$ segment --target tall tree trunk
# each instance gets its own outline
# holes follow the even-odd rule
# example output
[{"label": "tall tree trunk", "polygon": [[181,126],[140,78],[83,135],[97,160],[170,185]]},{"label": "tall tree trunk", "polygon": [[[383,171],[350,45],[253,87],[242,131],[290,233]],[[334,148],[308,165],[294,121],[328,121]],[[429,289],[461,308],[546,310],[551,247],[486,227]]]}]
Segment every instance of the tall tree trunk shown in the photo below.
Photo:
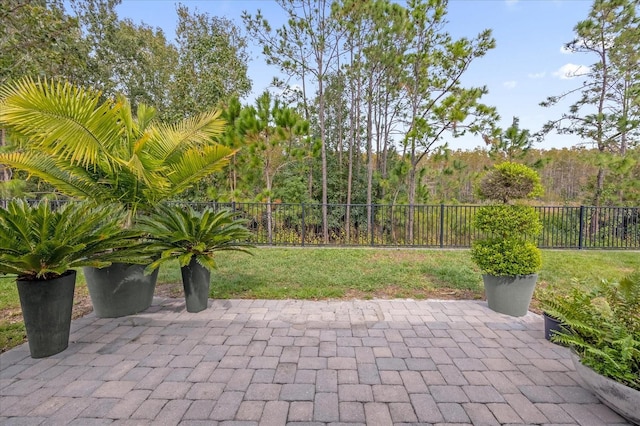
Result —
[{"label": "tall tree trunk", "polygon": [[[0,181],[3,182],[7,182],[12,179],[11,178],[11,172],[10,168],[3,165],[0,165]],[[6,145],[6,131],[4,128],[0,128],[0,152]]]},{"label": "tall tree trunk", "polygon": [[388,91],[385,94],[384,116],[383,133],[383,150],[381,162],[381,175],[383,179],[386,179],[388,175],[388,166],[389,142],[390,138],[391,126],[392,117],[389,116],[389,107],[391,103],[390,99],[390,95]]},{"label": "tall tree trunk", "polygon": [[[620,148],[620,155],[625,157],[626,153],[628,144],[627,137],[628,129],[627,131],[626,121],[629,117],[629,112],[631,99],[627,100],[623,101],[622,110],[621,114],[624,122],[625,122],[624,127],[621,131]],[[632,90],[630,87],[630,82],[632,78],[628,70],[625,75],[623,92],[628,93]]]},{"label": "tall tree trunk", "polygon": [[[304,112],[304,117],[307,122],[310,122],[310,114],[308,105],[306,83],[306,74],[304,66],[301,71],[301,75],[302,91],[302,97]],[[308,198],[311,200],[313,197],[313,159],[310,159],[309,162],[310,166],[309,166],[307,182],[308,184]]]},{"label": "tall tree trunk", "polygon": [[273,244],[273,224],[272,209],[271,188],[272,186],[271,177],[268,171],[268,164],[265,168],[265,181],[267,192],[267,206],[266,204],[267,212],[267,224],[268,244],[271,245]]},{"label": "tall tree trunk", "polygon": [[408,202],[409,206],[406,236],[407,234],[407,243],[410,244],[413,242],[414,216],[414,209],[416,190],[416,175],[417,163],[415,149],[415,139],[412,143],[411,156],[411,166],[409,171],[409,175]]},{"label": "tall tree trunk", "polygon": [[355,91],[352,90],[351,115],[350,119],[351,123],[352,136],[349,151],[349,164],[347,193],[347,220],[350,225],[351,221],[351,208],[353,189],[353,183],[354,167],[357,171],[358,164],[359,166],[358,160],[360,156],[360,148],[359,143],[361,122],[360,111],[362,84],[360,69],[357,70]]},{"label": "tall tree trunk", "polygon": [[595,238],[599,230],[600,226],[600,208],[602,201],[602,188],[604,187],[605,171],[604,167],[600,166],[598,170],[597,177],[596,187],[593,200],[594,207],[589,228],[590,232],[590,237],[591,239]]},{"label": "tall tree trunk", "polygon": [[[606,55],[604,53],[601,55],[602,71],[603,75],[600,90],[598,106],[597,136],[597,145],[600,152],[604,152],[607,147],[604,138],[603,119],[605,111],[605,104],[608,86],[608,67]],[[604,186],[605,172],[604,168],[600,165],[597,176],[594,198],[594,204],[596,207],[600,207]],[[603,48],[602,53],[607,51]]]},{"label": "tall tree trunk", "polygon": [[[343,119],[341,106],[343,97],[342,99],[341,93],[338,97],[336,112],[336,120],[338,128],[337,143],[338,165],[339,172],[341,179],[343,176],[343,126],[342,119]],[[337,69],[340,70],[340,55],[338,55],[336,61],[337,59]],[[338,74],[340,84],[342,84],[341,75],[340,71]]]},{"label": "tall tree trunk", "polygon": [[[345,219],[345,230],[347,239],[347,243],[350,243],[351,231],[351,210],[352,192],[353,170],[353,150],[357,136],[355,115],[356,117],[356,92],[352,86],[351,88],[350,116],[349,118],[351,133],[348,150],[348,165],[347,188]],[[353,64],[353,48],[350,49],[350,63]]]},{"label": "tall tree trunk", "polygon": [[309,160],[309,169],[307,182],[308,186],[308,198],[312,200],[313,194],[313,159]]},{"label": "tall tree trunk", "polygon": [[604,186],[605,176],[605,168],[601,166],[598,169],[596,180],[596,187],[593,199],[593,205],[596,207],[600,207],[602,202],[602,195]]},{"label": "tall tree trunk", "polygon": [[[410,163],[408,197],[409,210],[408,214],[407,227],[408,227],[406,235],[409,243],[413,243],[414,215],[414,209],[416,190],[416,184],[417,168],[419,160],[416,150],[417,150],[417,146],[416,135],[411,136]],[[412,103],[412,129],[415,125],[418,115],[418,103],[414,100]]]},{"label": "tall tree trunk", "polygon": [[372,186],[374,163],[374,159],[372,143],[373,136],[372,132],[373,128],[373,104],[372,99],[373,81],[370,76],[367,92],[367,99],[368,103],[367,108],[367,128],[366,132],[367,148],[367,223],[367,228],[370,232],[373,228],[372,207],[373,198],[372,200]]},{"label": "tall tree trunk", "polygon": [[236,201],[235,198],[235,193],[237,186],[237,156],[234,154],[232,158],[232,163],[230,169],[230,185],[232,197],[232,201]]},{"label": "tall tree trunk", "polygon": [[346,202],[345,223],[345,230],[347,238],[347,243],[350,243],[351,231],[351,212],[352,190],[353,166],[353,149],[355,142],[352,138],[349,142],[348,155],[348,161],[347,194]]},{"label": "tall tree trunk", "polygon": [[329,240],[328,225],[328,181],[327,156],[325,126],[325,111],[323,87],[323,64],[321,58],[318,62],[319,75],[318,78],[318,92],[319,114],[319,120],[321,144],[322,190],[322,216],[323,238],[324,243],[328,244]]}]

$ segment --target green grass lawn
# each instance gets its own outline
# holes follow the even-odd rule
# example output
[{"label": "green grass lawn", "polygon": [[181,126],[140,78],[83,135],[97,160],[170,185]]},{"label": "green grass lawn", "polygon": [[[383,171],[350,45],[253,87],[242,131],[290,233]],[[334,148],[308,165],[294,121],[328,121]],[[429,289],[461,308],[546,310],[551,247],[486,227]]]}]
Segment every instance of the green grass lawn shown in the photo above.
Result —
[{"label": "green grass lawn", "polygon": [[[315,299],[338,298],[454,298],[479,299],[484,296],[480,272],[471,261],[468,250],[379,249],[357,248],[256,248],[253,256],[232,252],[221,252],[217,258],[218,268],[212,275],[211,297],[216,298]],[[575,277],[587,286],[594,285],[601,279],[616,280],[640,267],[640,253],[620,251],[549,251],[543,251],[543,262],[538,288],[551,284],[563,289],[569,289]],[[16,286],[12,278],[0,278],[0,350],[5,350],[23,341],[24,335]],[[159,272],[159,283],[181,283],[179,266],[175,263]],[[86,294],[84,278],[80,272],[76,290],[77,294]]]}]

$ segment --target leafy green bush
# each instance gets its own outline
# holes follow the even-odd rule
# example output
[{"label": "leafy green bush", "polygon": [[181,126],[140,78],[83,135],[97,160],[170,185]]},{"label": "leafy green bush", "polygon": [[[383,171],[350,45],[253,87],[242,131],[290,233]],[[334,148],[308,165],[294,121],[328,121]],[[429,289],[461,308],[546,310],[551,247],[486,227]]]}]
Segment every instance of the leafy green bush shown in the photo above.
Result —
[{"label": "leafy green bush", "polygon": [[500,201],[504,204],[485,206],[479,209],[473,220],[473,226],[481,233],[482,237],[473,242],[471,252],[472,258],[484,273],[496,276],[530,275],[537,272],[541,265],[541,254],[534,242],[542,231],[542,224],[538,213],[531,206],[519,204],[508,204],[513,199],[529,198],[542,194],[542,188],[538,174],[533,170],[521,164],[506,162],[494,166],[481,181],[478,190],[483,197],[496,201]]},{"label": "leafy green bush", "polygon": [[485,235],[491,235],[497,237],[508,238],[512,236],[521,236],[525,238],[528,236],[536,236],[540,234],[542,230],[542,224],[539,219],[539,215],[532,207],[523,205],[493,205],[480,208],[474,218],[474,226]]},{"label": "leafy green bush", "polygon": [[543,189],[539,175],[536,171],[522,164],[509,162],[505,162],[494,166],[494,168],[487,173],[480,182],[478,189],[478,193],[482,198],[501,201],[506,204],[510,200],[519,199],[530,199],[543,195]]},{"label": "leafy green bush", "polygon": [[536,273],[540,267],[542,262],[540,250],[532,242],[524,241],[519,238],[494,238],[479,240],[473,243],[471,254],[472,259],[484,273],[497,276],[509,276],[528,275]]},{"label": "leafy green bush", "polygon": [[603,375],[640,391],[640,270],[624,278],[618,283],[610,283],[604,280],[590,293],[574,286],[568,296],[546,299],[543,308],[550,315],[560,320],[567,331],[555,334],[552,339],[556,342],[572,348],[579,356],[583,364]]}]

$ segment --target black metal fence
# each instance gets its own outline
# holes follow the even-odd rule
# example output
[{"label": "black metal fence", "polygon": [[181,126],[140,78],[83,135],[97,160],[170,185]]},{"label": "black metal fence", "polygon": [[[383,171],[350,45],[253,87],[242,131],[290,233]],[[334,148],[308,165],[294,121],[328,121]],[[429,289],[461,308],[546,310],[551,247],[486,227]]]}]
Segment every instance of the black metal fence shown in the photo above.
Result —
[{"label": "black metal fence", "polygon": [[[234,211],[245,220],[253,235],[252,242],[258,245],[297,246],[359,246],[392,247],[468,248],[478,233],[470,224],[480,205],[395,205],[327,204],[329,243],[324,242],[322,226],[322,205],[316,204],[254,203],[210,203],[189,203],[196,209],[208,206],[217,210],[226,209]],[[560,249],[623,249],[640,250],[640,207],[602,207],[582,206],[576,207],[536,206],[543,224],[543,231],[538,241],[538,247]],[[0,200],[0,207],[5,207],[7,200]],[[60,205],[66,201],[51,201]]]},{"label": "black metal fence", "polygon": [[[472,219],[480,205],[371,205],[355,205],[329,204],[328,208],[328,221],[329,245],[342,246],[379,246],[461,248],[469,247],[477,234],[471,225]],[[552,207],[542,206],[536,208],[543,223],[543,231],[538,241],[540,248],[577,249],[640,249],[640,207]],[[193,203],[194,207],[208,205],[218,209],[227,209],[235,211],[248,221],[248,225],[254,235],[253,242],[260,245],[325,246],[322,228],[322,206],[318,204],[294,204],[272,203],[271,208],[265,203]],[[367,227],[368,219],[373,226]],[[410,227],[410,216],[414,224]]]}]

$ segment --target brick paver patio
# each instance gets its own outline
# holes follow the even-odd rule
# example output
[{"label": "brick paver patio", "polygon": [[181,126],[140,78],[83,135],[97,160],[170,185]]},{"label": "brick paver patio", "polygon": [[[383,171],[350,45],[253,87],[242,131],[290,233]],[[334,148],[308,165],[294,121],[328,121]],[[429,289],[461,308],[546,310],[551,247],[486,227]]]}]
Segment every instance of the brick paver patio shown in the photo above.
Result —
[{"label": "brick paver patio", "polygon": [[186,313],[181,299],[155,299],[152,307],[142,314],[114,319],[99,319],[92,315],[73,321],[70,348],[56,356],[37,360],[31,359],[26,344],[0,355],[0,424],[47,424],[96,425],[109,424],[258,425],[397,424],[565,424],[598,425],[627,423],[581,386],[565,349],[543,340],[542,319],[533,313],[518,319],[491,312],[482,301],[418,301],[406,300],[328,301],[214,300],[208,310],[195,314]]}]

